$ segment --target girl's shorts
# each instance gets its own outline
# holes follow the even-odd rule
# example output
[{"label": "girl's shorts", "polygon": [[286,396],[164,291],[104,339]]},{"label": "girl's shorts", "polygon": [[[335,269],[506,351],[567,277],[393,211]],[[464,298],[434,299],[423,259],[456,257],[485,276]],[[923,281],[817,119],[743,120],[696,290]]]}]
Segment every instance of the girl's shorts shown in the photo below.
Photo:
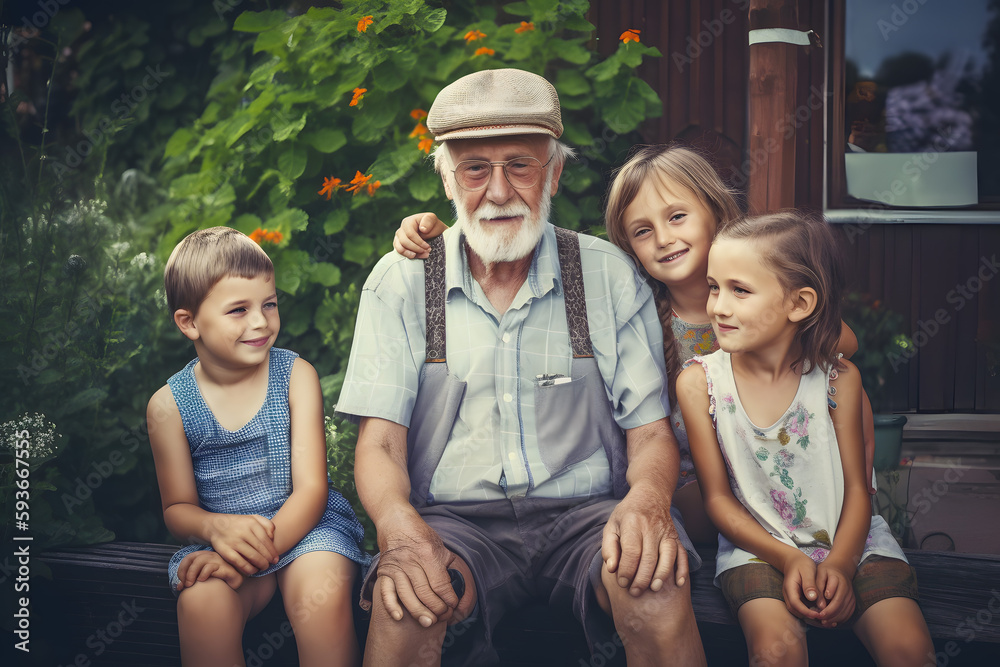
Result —
[{"label": "girl's shorts", "polygon": [[[900,597],[918,600],[918,588],[914,569],[907,563],[898,559],[873,555],[861,562],[854,578],[855,612],[845,625],[852,625],[871,606],[884,599]],[[783,574],[767,563],[751,563],[725,571],[719,575],[720,587],[734,615],[743,604],[751,600],[761,598],[771,598],[784,601],[782,590]]]}]

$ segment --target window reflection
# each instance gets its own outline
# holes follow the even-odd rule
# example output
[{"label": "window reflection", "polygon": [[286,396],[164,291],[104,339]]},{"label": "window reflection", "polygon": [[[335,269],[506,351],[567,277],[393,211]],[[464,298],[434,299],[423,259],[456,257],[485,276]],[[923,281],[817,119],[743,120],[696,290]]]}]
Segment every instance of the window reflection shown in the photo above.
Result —
[{"label": "window reflection", "polygon": [[846,0],[845,134],[848,152],[911,153],[977,152],[979,202],[1000,201],[1000,0]]}]

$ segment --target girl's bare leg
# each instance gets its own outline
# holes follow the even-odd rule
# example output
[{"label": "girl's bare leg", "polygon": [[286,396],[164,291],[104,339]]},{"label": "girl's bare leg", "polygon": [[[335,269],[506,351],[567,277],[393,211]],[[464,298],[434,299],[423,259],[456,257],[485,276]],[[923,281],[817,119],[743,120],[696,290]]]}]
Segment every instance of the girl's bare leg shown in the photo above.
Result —
[{"label": "girl's bare leg", "polygon": [[771,598],[757,598],[743,604],[738,611],[738,618],[746,639],[751,664],[760,664],[787,667],[808,666],[808,654],[806,640],[805,627],[799,619],[789,612],[783,601]]},{"label": "girl's bare leg", "polygon": [[245,667],[242,646],[242,636],[246,621],[265,607],[273,595],[276,582],[273,574],[263,577],[250,577],[235,591],[221,579],[211,578],[182,590],[178,599],[177,609],[182,663],[185,667],[217,667],[221,665]]},{"label": "girl's bare leg", "polygon": [[935,664],[935,657],[933,645],[926,623],[916,602],[909,598],[898,597],[881,600],[866,610],[852,628],[855,633],[866,647],[873,658],[880,667],[921,667],[926,664]]},{"label": "girl's bare leg", "polygon": [[362,663],[354,625],[352,593],[354,582],[359,573],[357,564],[342,555],[326,551],[316,551],[303,554],[277,572],[278,581],[287,614],[294,630],[301,667],[311,667],[321,665],[356,666]]}]

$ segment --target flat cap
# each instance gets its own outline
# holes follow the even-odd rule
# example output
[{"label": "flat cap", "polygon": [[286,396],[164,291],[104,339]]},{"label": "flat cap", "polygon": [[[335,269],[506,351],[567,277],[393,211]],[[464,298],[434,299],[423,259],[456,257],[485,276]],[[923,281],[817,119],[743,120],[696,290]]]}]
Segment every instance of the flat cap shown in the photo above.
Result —
[{"label": "flat cap", "polygon": [[563,131],[558,95],[554,87],[541,76],[519,69],[492,69],[469,74],[443,88],[436,97],[428,114],[426,124],[436,141],[455,139],[532,134],[543,134],[559,138]]}]

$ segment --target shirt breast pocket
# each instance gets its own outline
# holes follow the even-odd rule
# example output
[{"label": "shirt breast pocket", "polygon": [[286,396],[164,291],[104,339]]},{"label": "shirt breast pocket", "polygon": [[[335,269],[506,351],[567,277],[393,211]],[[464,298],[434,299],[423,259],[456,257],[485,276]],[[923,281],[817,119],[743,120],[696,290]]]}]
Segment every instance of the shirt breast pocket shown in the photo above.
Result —
[{"label": "shirt breast pocket", "polygon": [[580,378],[549,384],[535,383],[535,405],[536,427],[540,457],[549,473],[554,476],[566,469],[589,458],[602,447],[600,419],[609,418],[609,410],[605,409],[603,413],[590,409],[593,402],[592,392],[599,391],[599,398],[607,403],[603,381],[598,374],[590,373]]}]

